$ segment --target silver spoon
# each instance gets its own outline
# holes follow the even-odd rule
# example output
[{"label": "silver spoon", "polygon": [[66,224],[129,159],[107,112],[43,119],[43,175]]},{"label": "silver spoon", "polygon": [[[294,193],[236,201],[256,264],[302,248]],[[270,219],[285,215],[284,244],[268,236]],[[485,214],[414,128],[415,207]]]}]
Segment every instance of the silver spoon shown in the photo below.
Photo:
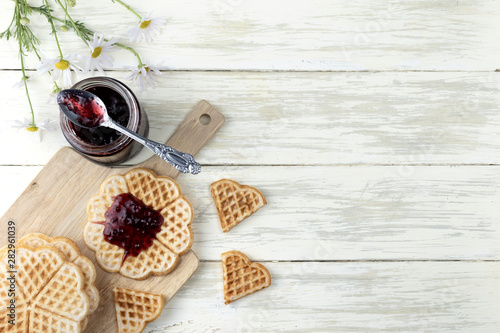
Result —
[{"label": "silver spoon", "polygon": [[67,89],[59,92],[56,99],[61,110],[66,116],[71,121],[77,125],[87,128],[92,128],[100,126],[108,127],[116,130],[128,136],[142,144],[160,157],[174,166],[180,172],[185,173],[198,174],[201,170],[200,164],[196,162],[191,154],[181,152],[173,148],[145,138],[135,133],[115,122],[109,117],[106,107],[99,97],[87,91],[72,89]]}]

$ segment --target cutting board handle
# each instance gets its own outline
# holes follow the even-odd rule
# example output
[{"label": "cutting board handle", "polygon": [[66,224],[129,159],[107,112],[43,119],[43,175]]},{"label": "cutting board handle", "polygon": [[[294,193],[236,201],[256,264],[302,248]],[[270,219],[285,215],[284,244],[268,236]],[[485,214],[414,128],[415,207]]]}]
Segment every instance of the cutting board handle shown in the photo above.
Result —
[{"label": "cutting board handle", "polygon": [[[225,120],[224,116],[205,100],[201,100],[196,105],[187,115],[184,120],[175,132],[165,144],[181,151],[190,154],[194,156],[216,132],[223,124]],[[158,175],[176,178],[179,172],[172,166],[155,155],[137,166],[150,169],[156,172]]]}]

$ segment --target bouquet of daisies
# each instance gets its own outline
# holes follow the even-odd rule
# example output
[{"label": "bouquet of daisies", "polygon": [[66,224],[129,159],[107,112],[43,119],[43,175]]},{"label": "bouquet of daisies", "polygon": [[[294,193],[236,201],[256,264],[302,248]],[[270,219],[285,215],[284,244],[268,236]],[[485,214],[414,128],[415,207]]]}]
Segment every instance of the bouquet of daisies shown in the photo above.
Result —
[{"label": "bouquet of daisies", "polygon": [[[74,20],[69,12],[69,8],[75,7],[77,0],[43,0],[42,6],[32,6],[25,0],[14,0],[15,4],[12,21],[7,29],[0,34],[0,38],[14,38],[18,43],[22,77],[16,86],[24,86],[32,118],[14,122],[14,127],[21,128],[39,134],[39,129],[53,130],[55,121],[46,120],[36,123],[33,106],[29,95],[28,82],[31,78],[26,74],[25,59],[28,53],[34,53],[40,62],[37,68],[37,74],[48,74],[54,84],[50,94],[52,100],[61,89],[72,87],[72,72],[79,73],[85,73],[93,75],[95,71],[104,74],[104,69],[113,67],[113,60],[110,53],[120,49],[132,53],[137,60],[137,65],[128,68],[132,71],[124,78],[138,84],[139,89],[144,90],[148,87],[154,88],[157,82],[157,76],[161,76],[159,65],[153,65],[144,62],[138,52],[132,47],[121,42],[116,38],[110,38],[89,29],[83,22]],[[128,31],[129,43],[151,42],[153,38],[160,33],[160,27],[166,23],[164,17],[153,17],[151,12],[144,16],[140,15],[128,5],[120,0],[110,0],[123,6],[138,19],[138,23]],[[46,56],[40,49],[40,41],[31,29],[29,16],[34,13],[42,14],[46,18],[59,53],[56,57]],[[88,47],[85,54],[64,54],[58,38],[58,32],[72,30]],[[64,13],[64,17],[54,16],[52,6],[60,7]]]}]

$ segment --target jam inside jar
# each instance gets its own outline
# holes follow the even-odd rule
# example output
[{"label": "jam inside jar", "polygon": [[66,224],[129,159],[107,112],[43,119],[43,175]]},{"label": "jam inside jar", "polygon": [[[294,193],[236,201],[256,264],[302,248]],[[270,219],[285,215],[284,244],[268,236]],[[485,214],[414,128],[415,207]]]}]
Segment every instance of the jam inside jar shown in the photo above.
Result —
[{"label": "jam inside jar", "polygon": [[[86,90],[99,97],[103,102],[111,119],[123,126],[126,127],[130,118],[128,106],[124,98],[116,91],[107,87],[93,87]],[[85,128],[79,126],[71,122],[69,122],[70,127],[78,137],[89,144],[98,145],[104,145],[109,144],[117,140],[123,134],[113,129],[105,127]]]},{"label": "jam inside jar", "polygon": [[[88,158],[97,162],[107,165],[114,165],[122,163],[137,154],[143,146],[127,136],[120,133],[115,130],[106,127],[86,128],[81,127],[71,122],[61,111],[60,114],[60,123],[62,132],[69,144],[79,152]],[[104,103],[111,119],[132,131],[142,136],[147,137],[149,126],[147,115],[142,109],[136,97],[129,87],[117,80],[107,77],[92,77],[79,81],[71,88],[88,91],[98,96]]]}]

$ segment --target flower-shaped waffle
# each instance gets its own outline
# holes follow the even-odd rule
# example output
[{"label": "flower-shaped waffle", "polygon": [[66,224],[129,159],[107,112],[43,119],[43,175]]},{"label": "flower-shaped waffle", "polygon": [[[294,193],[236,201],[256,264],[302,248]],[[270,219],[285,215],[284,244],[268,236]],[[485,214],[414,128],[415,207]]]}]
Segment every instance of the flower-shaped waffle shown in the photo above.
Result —
[{"label": "flower-shaped waffle", "polygon": [[91,198],[87,205],[88,220],[84,232],[84,240],[88,247],[96,252],[96,258],[99,265],[108,272],[118,272],[126,277],[140,280],[152,275],[165,275],[174,269],[178,262],[179,256],[188,251],[192,247],[193,237],[191,226],[193,215],[192,206],[182,194],[178,185],[169,177],[158,177],[152,172],[146,169],[136,168],[123,175],[114,175],[109,177],[101,184],[99,193]]},{"label": "flower-shaped waffle", "polygon": [[89,300],[84,288],[84,277],[79,267],[74,263],[67,260],[64,254],[52,246],[43,245],[35,248],[20,244],[16,247],[15,266],[11,266],[11,254],[6,246],[0,250],[0,271],[2,292],[0,294],[0,332],[81,332],[89,311]]}]

